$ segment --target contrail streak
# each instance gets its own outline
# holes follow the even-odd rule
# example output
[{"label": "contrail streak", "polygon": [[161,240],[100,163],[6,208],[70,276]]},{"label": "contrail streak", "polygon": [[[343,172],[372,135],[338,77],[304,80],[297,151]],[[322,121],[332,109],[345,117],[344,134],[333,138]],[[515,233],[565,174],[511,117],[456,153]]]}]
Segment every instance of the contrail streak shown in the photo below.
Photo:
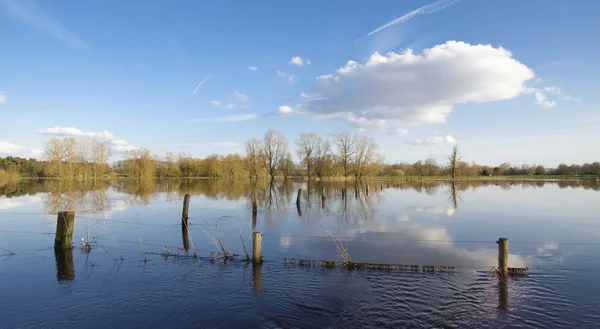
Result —
[{"label": "contrail streak", "polygon": [[367,35],[357,40],[363,39],[379,32],[387,28],[407,21],[418,15],[424,15],[433,13],[444,9],[452,6],[460,2],[462,0],[442,0],[423,6],[408,13],[385,24],[368,33]]},{"label": "contrail streak", "polygon": [[192,92],[190,96],[193,96],[203,84],[207,81],[210,76],[211,75],[207,75],[197,86],[193,92]]}]

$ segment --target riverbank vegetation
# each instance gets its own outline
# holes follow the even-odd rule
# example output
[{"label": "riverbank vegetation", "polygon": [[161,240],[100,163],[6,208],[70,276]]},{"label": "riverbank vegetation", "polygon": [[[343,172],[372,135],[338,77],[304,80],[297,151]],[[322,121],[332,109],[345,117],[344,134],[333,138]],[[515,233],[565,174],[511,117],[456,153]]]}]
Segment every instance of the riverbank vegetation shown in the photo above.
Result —
[{"label": "riverbank vegetation", "polygon": [[597,177],[600,173],[600,162],[577,164],[561,164],[555,168],[549,168],[541,164],[515,166],[507,162],[495,166],[483,165],[465,161],[457,146],[453,148],[446,162],[440,163],[431,158],[414,162],[386,163],[373,138],[344,132],[325,138],[312,133],[303,133],[294,142],[297,162],[290,151],[288,140],[282,132],[269,129],[262,138],[249,140],[244,144],[245,154],[210,155],[204,158],[194,157],[187,153],[157,155],[144,148],[131,149],[122,156],[122,160],[109,163],[112,153],[109,146],[101,142],[87,138],[76,139],[71,137],[53,138],[46,143],[43,160],[8,157],[0,158],[0,181],[17,177],[36,178],[105,179],[117,176],[144,179],[157,178],[190,178],[263,179],[273,180],[277,178],[286,179],[290,177],[313,180],[354,180],[382,178],[435,179],[489,179],[530,178],[553,179],[569,177]]}]

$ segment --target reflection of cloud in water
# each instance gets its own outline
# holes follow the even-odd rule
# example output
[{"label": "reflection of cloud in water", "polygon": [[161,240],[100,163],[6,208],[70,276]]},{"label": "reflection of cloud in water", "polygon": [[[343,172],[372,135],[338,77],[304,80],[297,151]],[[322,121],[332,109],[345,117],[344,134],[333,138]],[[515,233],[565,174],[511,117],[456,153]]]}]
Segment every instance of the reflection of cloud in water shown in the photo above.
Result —
[{"label": "reflection of cloud in water", "polygon": [[288,249],[289,247],[292,243],[292,238],[287,236],[284,236],[280,237],[280,247],[282,247],[284,249]]},{"label": "reflection of cloud in water", "polygon": [[410,220],[407,215],[399,215],[397,219],[397,222],[406,222],[410,221]]},{"label": "reflection of cloud in water", "polygon": [[446,214],[448,216],[452,216],[456,211],[456,209],[452,207],[448,207],[443,205],[424,205],[420,206],[414,206],[406,207],[406,209],[411,210],[413,210],[419,213],[425,213],[429,214],[434,215]]},{"label": "reflection of cloud in water", "polygon": [[34,204],[41,203],[42,201],[41,197],[37,196],[25,196],[21,197],[14,197],[10,198],[4,197],[0,197],[0,210],[5,210],[25,206],[29,206]]},{"label": "reflection of cloud in water", "polygon": [[[467,249],[468,244],[459,247],[453,242],[446,229],[441,227],[425,227],[418,225],[406,225],[389,230],[383,221],[377,225],[369,224],[363,227],[346,230],[344,242],[352,259],[357,262],[386,263],[424,265],[444,265],[474,267],[482,269],[497,266],[498,258],[498,252],[496,244],[490,244],[491,248]],[[335,247],[332,241],[327,239],[317,239],[313,241],[305,241],[304,252],[313,255],[323,255],[324,250],[329,257],[335,255]],[[510,267],[524,267],[524,257],[510,253],[509,262]]]}]

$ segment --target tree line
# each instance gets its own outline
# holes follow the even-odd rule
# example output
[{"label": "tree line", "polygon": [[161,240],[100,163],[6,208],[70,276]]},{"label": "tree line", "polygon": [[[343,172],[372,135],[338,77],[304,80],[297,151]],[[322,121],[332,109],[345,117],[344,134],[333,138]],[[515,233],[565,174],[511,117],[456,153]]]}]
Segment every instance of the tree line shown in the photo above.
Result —
[{"label": "tree line", "polygon": [[105,143],[89,138],[51,138],[45,145],[43,160],[10,157],[0,158],[0,177],[53,177],[85,179],[90,178],[104,178],[115,175],[148,178],[203,177],[237,179],[269,179],[299,177],[310,179],[350,179],[359,180],[367,177],[384,176],[389,177],[418,176],[422,177],[447,176],[454,178],[464,176],[557,175],[600,175],[600,162],[567,165],[561,164],[555,168],[548,168],[542,165],[528,165],[514,166],[507,162],[495,167],[466,162],[455,145],[446,162],[440,163],[431,158],[413,163],[385,163],[373,138],[344,132],[325,138],[313,133],[303,133],[294,141],[298,162],[294,162],[286,136],[281,132],[269,128],[261,139],[253,138],[244,143],[244,154],[211,155],[204,158],[194,157],[187,153],[167,153],[161,157],[144,148],[133,149],[126,152],[122,160],[110,164],[111,150]]}]

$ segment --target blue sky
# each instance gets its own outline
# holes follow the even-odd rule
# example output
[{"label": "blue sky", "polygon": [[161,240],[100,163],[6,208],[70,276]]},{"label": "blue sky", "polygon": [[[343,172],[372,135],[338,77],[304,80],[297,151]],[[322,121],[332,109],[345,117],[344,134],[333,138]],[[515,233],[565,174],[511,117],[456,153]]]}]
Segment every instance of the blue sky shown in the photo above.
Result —
[{"label": "blue sky", "polygon": [[287,135],[291,149],[301,131],[324,135],[347,130],[374,137],[388,162],[411,161],[432,157],[442,162],[453,143],[458,143],[465,160],[494,165],[502,162],[555,165],[562,162],[580,163],[600,160],[600,111],[598,105],[600,43],[596,41],[600,23],[595,14],[600,11],[600,2],[557,0],[502,1],[450,0],[370,1],[238,2],[176,1],[0,1],[0,153],[24,156],[39,155],[45,141],[52,136],[89,136],[108,142],[115,150],[114,160],[122,157],[119,152],[133,147],[145,147],[160,155],[167,151],[186,152],[203,157],[213,153],[242,152],[245,139],[262,136],[269,127],[281,130]]}]

